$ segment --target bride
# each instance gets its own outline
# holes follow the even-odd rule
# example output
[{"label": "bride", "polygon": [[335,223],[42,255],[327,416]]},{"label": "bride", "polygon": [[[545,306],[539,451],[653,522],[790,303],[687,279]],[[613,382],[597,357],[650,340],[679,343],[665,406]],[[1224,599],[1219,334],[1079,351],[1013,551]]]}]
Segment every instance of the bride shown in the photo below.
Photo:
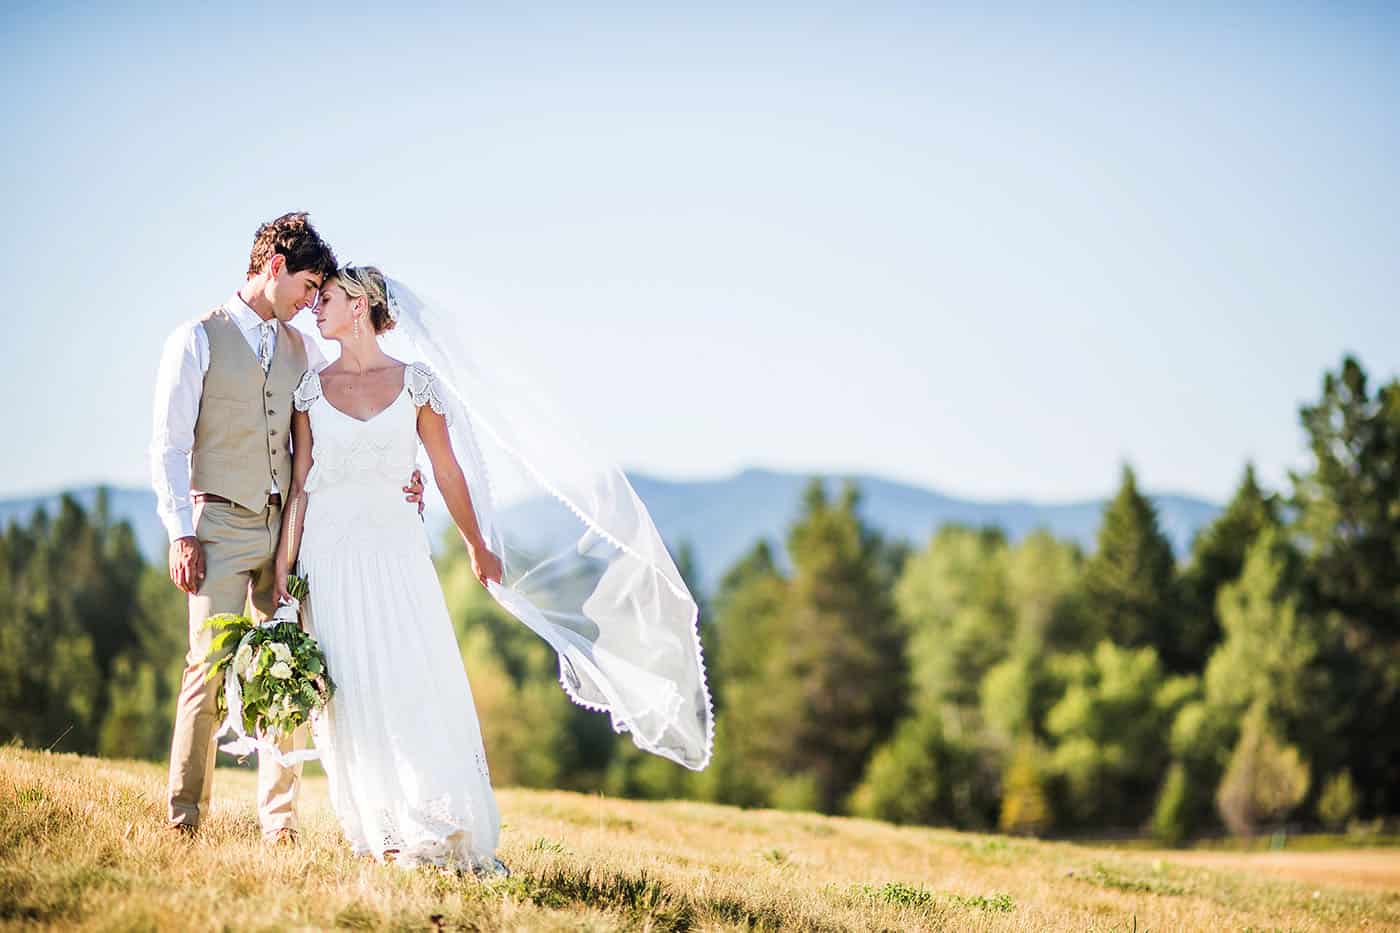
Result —
[{"label": "bride", "polygon": [[347,267],[324,284],[315,317],[321,336],[340,343],[341,356],[319,372],[306,372],[294,394],[292,428],[294,449],[291,503],[285,512],[276,572],[284,596],[286,576],[297,556],[312,589],[307,616],[339,689],[313,731],[328,780],[333,807],[355,852],[404,864],[462,862],[477,870],[493,868],[499,821],[474,705],[444,598],[432,564],[427,535],[415,509],[404,507],[397,478],[415,461],[419,439],[427,450],[436,480],[483,584],[501,579],[501,562],[483,541],[464,476],[451,447],[440,390],[430,369],[393,360],[381,350],[375,336],[391,327],[383,279],[374,268]]},{"label": "bride", "polygon": [[[478,579],[500,604],[558,652],[561,684],[574,702],[610,714],[615,731],[630,732],[636,745],[698,771],[709,762],[714,727],[698,637],[696,607],[642,504],[620,471],[592,459],[564,425],[533,409],[512,408],[514,398],[464,363],[449,324],[413,293],[372,266],[346,266],[324,283],[315,313],[318,332],[341,346],[337,361],[304,375],[293,396],[293,476],[277,554],[278,597],[286,596],[286,575],[296,566],[310,583],[306,622],[321,646],[338,689],[312,729],[337,817],[355,853],[408,866],[426,863],[467,867],[479,873],[509,873],[496,857],[500,820],[471,691],[418,511],[403,501],[399,479],[413,470],[420,441]],[[378,338],[398,325],[421,360],[405,363],[386,354]],[[502,508],[512,493],[531,508]]]}]

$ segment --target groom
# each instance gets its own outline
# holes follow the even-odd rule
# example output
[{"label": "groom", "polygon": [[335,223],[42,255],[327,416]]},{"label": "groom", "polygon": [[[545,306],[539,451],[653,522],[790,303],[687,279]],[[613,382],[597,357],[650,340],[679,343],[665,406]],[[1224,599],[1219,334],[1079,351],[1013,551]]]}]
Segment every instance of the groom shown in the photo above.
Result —
[{"label": "groom", "polygon": [[[324,280],[336,270],[336,257],[302,213],[288,213],[258,227],[244,285],[220,307],[175,329],[165,344],[157,380],[151,455],[158,513],[170,538],[169,577],[188,597],[189,646],[172,739],[168,793],[168,819],[172,829],[192,834],[209,811],[215,755],[216,691],[223,685],[206,681],[211,632],[202,627],[211,614],[243,613],[250,598],[256,618],[267,618],[274,610],[274,558],[281,526],[281,494],[291,482],[291,396],[304,371],[325,365],[316,344],[288,324],[298,311],[315,303]],[[272,843],[297,842],[296,802],[301,768],[259,757],[258,812],[264,838]],[[417,470],[404,490],[422,511],[422,482]],[[283,753],[305,745],[305,727],[278,742]]]}]

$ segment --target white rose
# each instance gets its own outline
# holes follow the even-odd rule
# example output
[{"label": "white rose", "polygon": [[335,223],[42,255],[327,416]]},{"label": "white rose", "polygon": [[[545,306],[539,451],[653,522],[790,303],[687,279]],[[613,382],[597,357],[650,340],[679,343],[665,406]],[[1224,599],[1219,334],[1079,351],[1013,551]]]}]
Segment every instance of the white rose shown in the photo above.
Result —
[{"label": "white rose", "polygon": [[253,659],[253,648],[246,644],[239,648],[233,660],[232,664],[235,675],[246,680],[250,672]]},{"label": "white rose", "polygon": [[283,662],[290,664],[292,660],[292,653],[289,647],[285,643],[277,642],[272,642],[269,646],[277,660]]},{"label": "white rose", "polygon": [[274,678],[284,680],[290,679],[293,675],[292,668],[286,663],[282,661],[278,661],[271,666],[268,673]]}]

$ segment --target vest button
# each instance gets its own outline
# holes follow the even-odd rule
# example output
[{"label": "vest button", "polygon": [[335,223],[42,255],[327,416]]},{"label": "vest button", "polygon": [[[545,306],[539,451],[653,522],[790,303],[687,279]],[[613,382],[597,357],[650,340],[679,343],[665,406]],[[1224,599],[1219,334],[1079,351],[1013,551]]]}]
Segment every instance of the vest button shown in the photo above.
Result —
[{"label": "vest button", "polygon": [[273,410],[269,409],[267,413],[269,416],[274,415],[277,413]]},{"label": "vest button", "polygon": [[269,431],[269,436],[275,436],[277,432],[276,431],[275,429]]},{"label": "vest button", "polygon": [[266,392],[266,397],[270,398],[273,397],[273,392],[269,391]]}]

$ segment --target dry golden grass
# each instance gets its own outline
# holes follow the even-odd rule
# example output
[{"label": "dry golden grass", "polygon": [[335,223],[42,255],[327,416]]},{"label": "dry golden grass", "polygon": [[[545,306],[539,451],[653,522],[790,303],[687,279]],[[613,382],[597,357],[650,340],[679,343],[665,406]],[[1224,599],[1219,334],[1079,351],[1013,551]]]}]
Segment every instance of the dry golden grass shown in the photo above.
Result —
[{"label": "dry golden grass", "polygon": [[275,851],[262,847],[252,807],[254,774],[222,769],[216,777],[214,812],[193,842],[162,831],[164,772],[159,766],[0,747],[0,926],[93,930],[317,929],[638,930],[804,929],[1130,931],[1198,930],[1400,930],[1400,893],[1279,880],[1237,867],[1204,867],[1153,856],[806,814],[743,810],[685,802],[642,803],[565,793],[505,789],[498,794],[505,823],[499,855],[515,870],[512,878],[489,882],[427,870],[406,871],[354,858],[343,846],[319,777],[304,782],[302,847]]}]

